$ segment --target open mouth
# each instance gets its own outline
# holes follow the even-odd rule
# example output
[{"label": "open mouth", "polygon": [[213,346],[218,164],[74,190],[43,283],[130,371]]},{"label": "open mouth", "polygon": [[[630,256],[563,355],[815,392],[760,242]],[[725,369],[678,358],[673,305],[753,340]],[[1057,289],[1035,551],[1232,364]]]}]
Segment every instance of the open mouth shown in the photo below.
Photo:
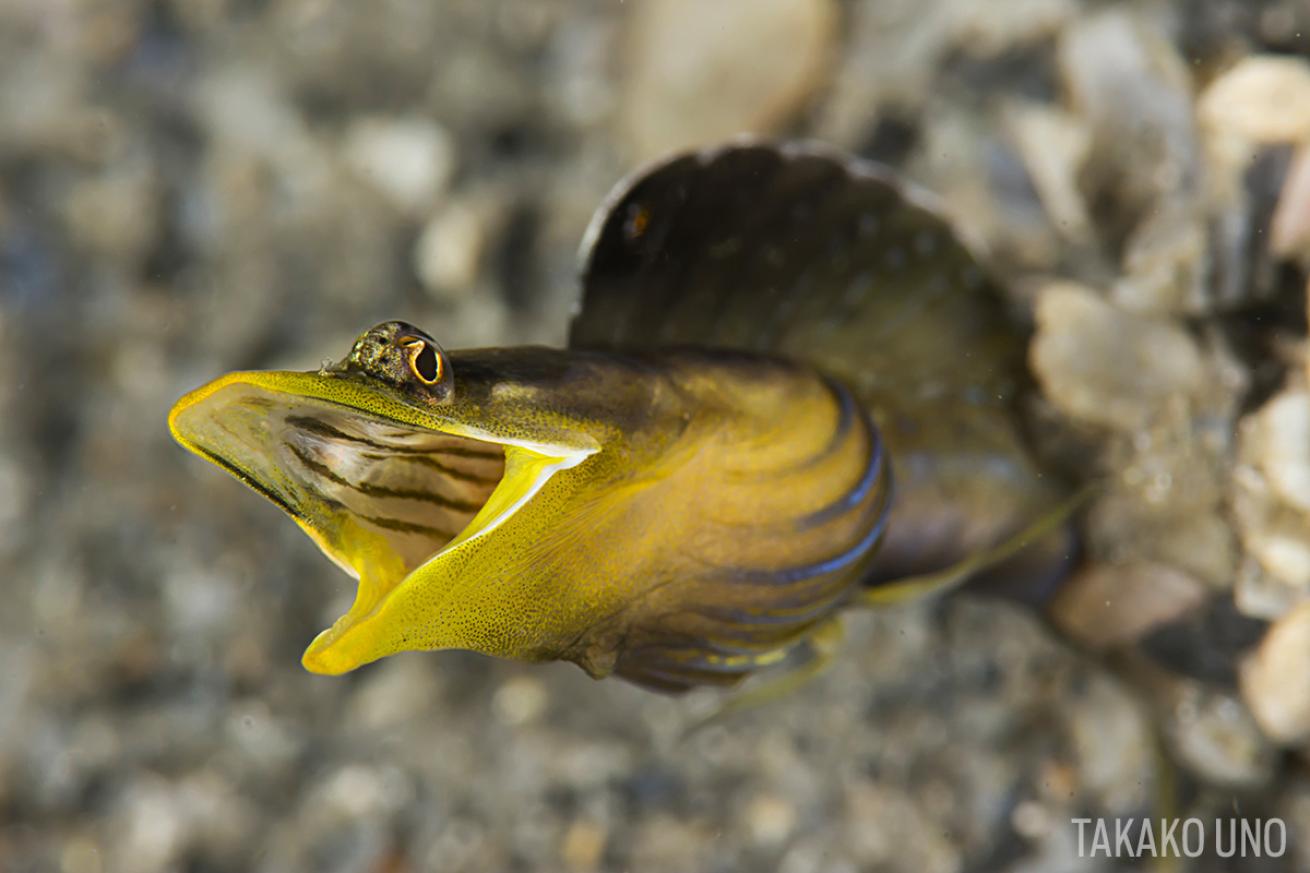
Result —
[{"label": "open mouth", "polygon": [[528,502],[555,472],[580,462],[586,453],[430,429],[308,393],[286,390],[280,382],[302,382],[314,389],[316,374],[237,373],[182,398],[169,417],[172,430],[182,444],[225,469],[287,511],[333,561],[360,581],[352,609],[312,644],[303,661],[311,671],[336,673],[357,665],[335,663],[330,655],[331,643],[366,618],[415,570],[496,529]]}]

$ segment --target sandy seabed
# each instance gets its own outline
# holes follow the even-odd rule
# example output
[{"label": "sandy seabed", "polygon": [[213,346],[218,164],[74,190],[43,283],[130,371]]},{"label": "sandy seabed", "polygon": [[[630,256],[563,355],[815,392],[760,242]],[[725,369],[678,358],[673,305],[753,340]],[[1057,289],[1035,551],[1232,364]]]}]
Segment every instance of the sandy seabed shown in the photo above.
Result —
[{"label": "sandy seabed", "polygon": [[[1304,268],[1310,240],[1310,14],[1297,0],[1110,3],[1072,0],[654,0],[614,2],[239,0],[0,4],[0,626],[0,869],[8,871],[757,871],[1091,871],[1138,868],[1140,861],[1079,856],[1077,817],[1285,820],[1289,849],[1279,858],[1184,858],[1183,870],[1277,871],[1310,868],[1310,403],[1306,389]],[[298,666],[303,647],[349,605],[351,583],[280,513],[171,443],[163,417],[178,395],[228,369],[319,366],[375,321],[404,317],[452,347],[562,341],[575,295],[575,248],[592,210],[612,183],[646,159],[743,131],[821,139],[895,167],[937,193],[984,247],[1034,331],[1035,418],[1055,457],[1111,482],[1082,521],[1088,559],[1045,620],[1014,606],[967,595],[852,617],[837,666],[797,695],[677,741],[714,698],[667,699],[563,665],[522,666],[460,653],[397,656],[339,679],[310,676]]]}]

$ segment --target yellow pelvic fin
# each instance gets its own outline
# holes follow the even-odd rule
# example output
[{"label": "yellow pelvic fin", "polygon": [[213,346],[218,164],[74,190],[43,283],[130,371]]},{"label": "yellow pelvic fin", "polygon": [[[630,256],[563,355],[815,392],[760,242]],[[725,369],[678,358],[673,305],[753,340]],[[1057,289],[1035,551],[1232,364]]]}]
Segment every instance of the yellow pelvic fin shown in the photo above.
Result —
[{"label": "yellow pelvic fin", "polygon": [[1090,499],[1097,490],[1097,485],[1087,485],[1048,511],[1027,527],[993,547],[978,552],[937,572],[907,577],[863,591],[852,601],[856,605],[871,607],[882,607],[913,599],[946,592],[958,586],[980,571],[993,567],[1016,554],[1030,544],[1053,532]]},{"label": "yellow pelvic fin", "polygon": [[803,662],[794,667],[770,676],[757,684],[731,696],[708,715],[693,722],[683,732],[680,739],[685,740],[694,734],[737,713],[761,707],[795,692],[826,671],[834,660],[844,636],[843,627],[839,619],[834,617],[819,624],[803,642],[807,656]]}]

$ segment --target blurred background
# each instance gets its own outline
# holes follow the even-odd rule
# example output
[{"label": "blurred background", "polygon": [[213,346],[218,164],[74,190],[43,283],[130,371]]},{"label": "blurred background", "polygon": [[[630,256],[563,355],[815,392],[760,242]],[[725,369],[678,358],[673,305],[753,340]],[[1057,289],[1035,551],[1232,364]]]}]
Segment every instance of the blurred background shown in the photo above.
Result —
[{"label": "blurred background", "polygon": [[[1087,871],[1168,868],[1078,857],[1075,816],[1281,817],[1290,843],[1282,858],[1188,860],[1187,870],[1310,870],[1310,405],[1306,391],[1304,267],[1310,236],[1310,9],[1302,0],[593,0],[0,0],[0,724],[0,871],[786,871]],[[164,416],[179,394],[233,368],[316,368],[377,320],[406,318],[451,347],[562,341],[575,293],[575,247],[592,210],[614,181],[649,159],[741,131],[818,138],[896,167],[939,194],[990,255],[1032,325],[1038,425],[1112,484],[1083,520],[1088,560],[1044,618],[965,595],[852,618],[838,665],[800,693],[677,742],[682,728],[715,705],[713,697],[663,698],[562,665],[524,667],[460,653],[397,656],[338,679],[300,669],[302,648],[350,604],[352,584],[279,511],[170,442]]]}]

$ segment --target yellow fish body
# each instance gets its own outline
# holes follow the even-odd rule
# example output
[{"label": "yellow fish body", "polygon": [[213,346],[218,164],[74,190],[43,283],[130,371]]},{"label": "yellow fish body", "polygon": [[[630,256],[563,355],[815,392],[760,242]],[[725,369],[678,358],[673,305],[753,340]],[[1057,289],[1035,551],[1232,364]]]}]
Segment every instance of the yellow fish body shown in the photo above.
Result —
[{"label": "yellow fish body", "polygon": [[[444,352],[427,333],[401,322],[382,323],[360,336],[344,361],[316,372],[232,373],[181,398],[169,417],[177,441],[224,468],[286,510],[330,557],[359,580],[353,608],[307,648],[303,664],[313,672],[340,673],[399,651],[459,648],[525,661],[570,660],[597,677],[614,674],[660,691],[734,682],[785,655],[873,585],[944,569],[1006,541],[1049,510],[1061,494],[1031,462],[1014,407],[1024,386],[1024,344],[971,255],[925,198],[874,168],[812,146],[741,145],[671,159],[621,185],[601,208],[584,241],[583,303],[566,350],[534,347]],[[1059,534],[1041,539],[1006,562],[1007,573],[1058,573],[1064,545]]]}]

